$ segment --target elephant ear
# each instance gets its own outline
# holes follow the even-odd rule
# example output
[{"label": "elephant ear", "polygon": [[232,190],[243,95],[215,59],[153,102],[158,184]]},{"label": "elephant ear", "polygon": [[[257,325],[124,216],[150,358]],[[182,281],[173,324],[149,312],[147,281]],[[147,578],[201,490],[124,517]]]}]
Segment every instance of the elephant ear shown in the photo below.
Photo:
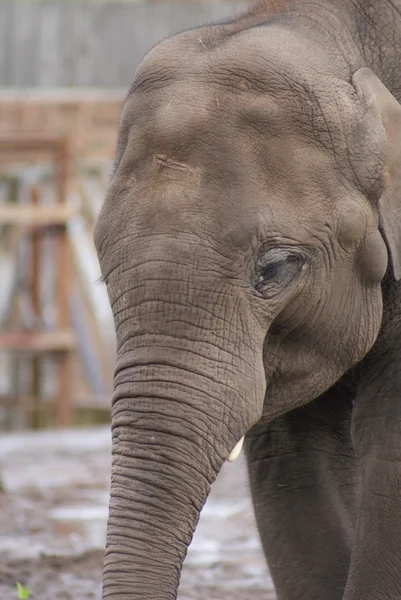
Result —
[{"label": "elephant ear", "polygon": [[[381,156],[381,180],[380,193],[378,201],[379,221],[380,229],[388,249],[394,276],[397,280],[401,279],[401,105],[371,70],[367,68],[361,68],[353,75],[352,82],[365,111],[364,118],[364,127],[368,127],[367,136],[375,144],[379,144],[382,149],[378,149]],[[379,154],[371,148],[374,155]],[[371,167],[377,170],[377,164]]]}]

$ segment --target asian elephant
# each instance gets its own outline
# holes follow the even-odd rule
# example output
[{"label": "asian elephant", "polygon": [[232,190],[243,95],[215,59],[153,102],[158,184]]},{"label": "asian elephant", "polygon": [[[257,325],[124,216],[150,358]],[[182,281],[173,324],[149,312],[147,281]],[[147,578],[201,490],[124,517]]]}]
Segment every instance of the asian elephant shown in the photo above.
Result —
[{"label": "asian elephant", "polygon": [[104,600],[175,600],[181,568],[203,505],[224,461],[238,453],[243,436],[258,529],[279,600],[401,600],[401,98],[401,0],[265,0],[232,21],[183,32],[155,46],[139,65],[122,111],[115,168],[95,230],[95,242],[114,317],[117,339],[117,358],[112,413],[113,462],[103,593]]}]

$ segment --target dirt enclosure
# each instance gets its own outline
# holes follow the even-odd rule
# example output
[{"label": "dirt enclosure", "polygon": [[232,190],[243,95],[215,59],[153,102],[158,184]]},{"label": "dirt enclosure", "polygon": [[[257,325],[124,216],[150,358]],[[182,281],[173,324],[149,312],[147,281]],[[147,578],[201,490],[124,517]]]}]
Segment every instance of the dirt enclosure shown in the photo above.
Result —
[{"label": "dirt enclosure", "polygon": [[[30,586],[32,600],[82,600],[99,599],[101,594],[101,574],[107,511],[110,456],[110,428],[6,435],[0,440],[0,472],[6,492],[0,492],[0,600],[17,600],[16,581]],[[204,508],[193,542],[189,550],[182,577],[179,596],[180,600],[273,600],[275,596],[262,554],[254,522],[245,474],[245,464],[241,460],[225,465]]]}]

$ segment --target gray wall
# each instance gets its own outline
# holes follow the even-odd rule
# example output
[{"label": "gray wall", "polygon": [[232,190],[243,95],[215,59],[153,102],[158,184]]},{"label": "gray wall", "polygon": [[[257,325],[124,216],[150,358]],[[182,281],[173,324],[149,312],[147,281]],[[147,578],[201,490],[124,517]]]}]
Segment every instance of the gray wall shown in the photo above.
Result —
[{"label": "gray wall", "polygon": [[56,86],[116,86],[125,88],[129,84],[136,66],[145,53],[156,43],[173,33],[216,20],[223,20],[239,11],[245,6],[246,2],[228,2],[223,0],[176,2],[168,0],[157,2],[120,3],[68,1],[64,2],[0,1],[0,86],[22,87],[27,86],[51,87]]}]

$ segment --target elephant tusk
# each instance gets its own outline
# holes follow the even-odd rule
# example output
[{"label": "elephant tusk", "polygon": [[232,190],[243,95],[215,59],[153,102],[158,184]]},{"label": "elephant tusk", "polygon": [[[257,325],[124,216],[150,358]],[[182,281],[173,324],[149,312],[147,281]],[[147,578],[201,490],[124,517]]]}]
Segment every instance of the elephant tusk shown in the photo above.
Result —
[{"label": "elephant tusk", "polygon": [[240,454],[243,444],[245,436],[243,436],[235,446],[231,452],[227,460],[230,462],[232,462],[236,460]]}]

